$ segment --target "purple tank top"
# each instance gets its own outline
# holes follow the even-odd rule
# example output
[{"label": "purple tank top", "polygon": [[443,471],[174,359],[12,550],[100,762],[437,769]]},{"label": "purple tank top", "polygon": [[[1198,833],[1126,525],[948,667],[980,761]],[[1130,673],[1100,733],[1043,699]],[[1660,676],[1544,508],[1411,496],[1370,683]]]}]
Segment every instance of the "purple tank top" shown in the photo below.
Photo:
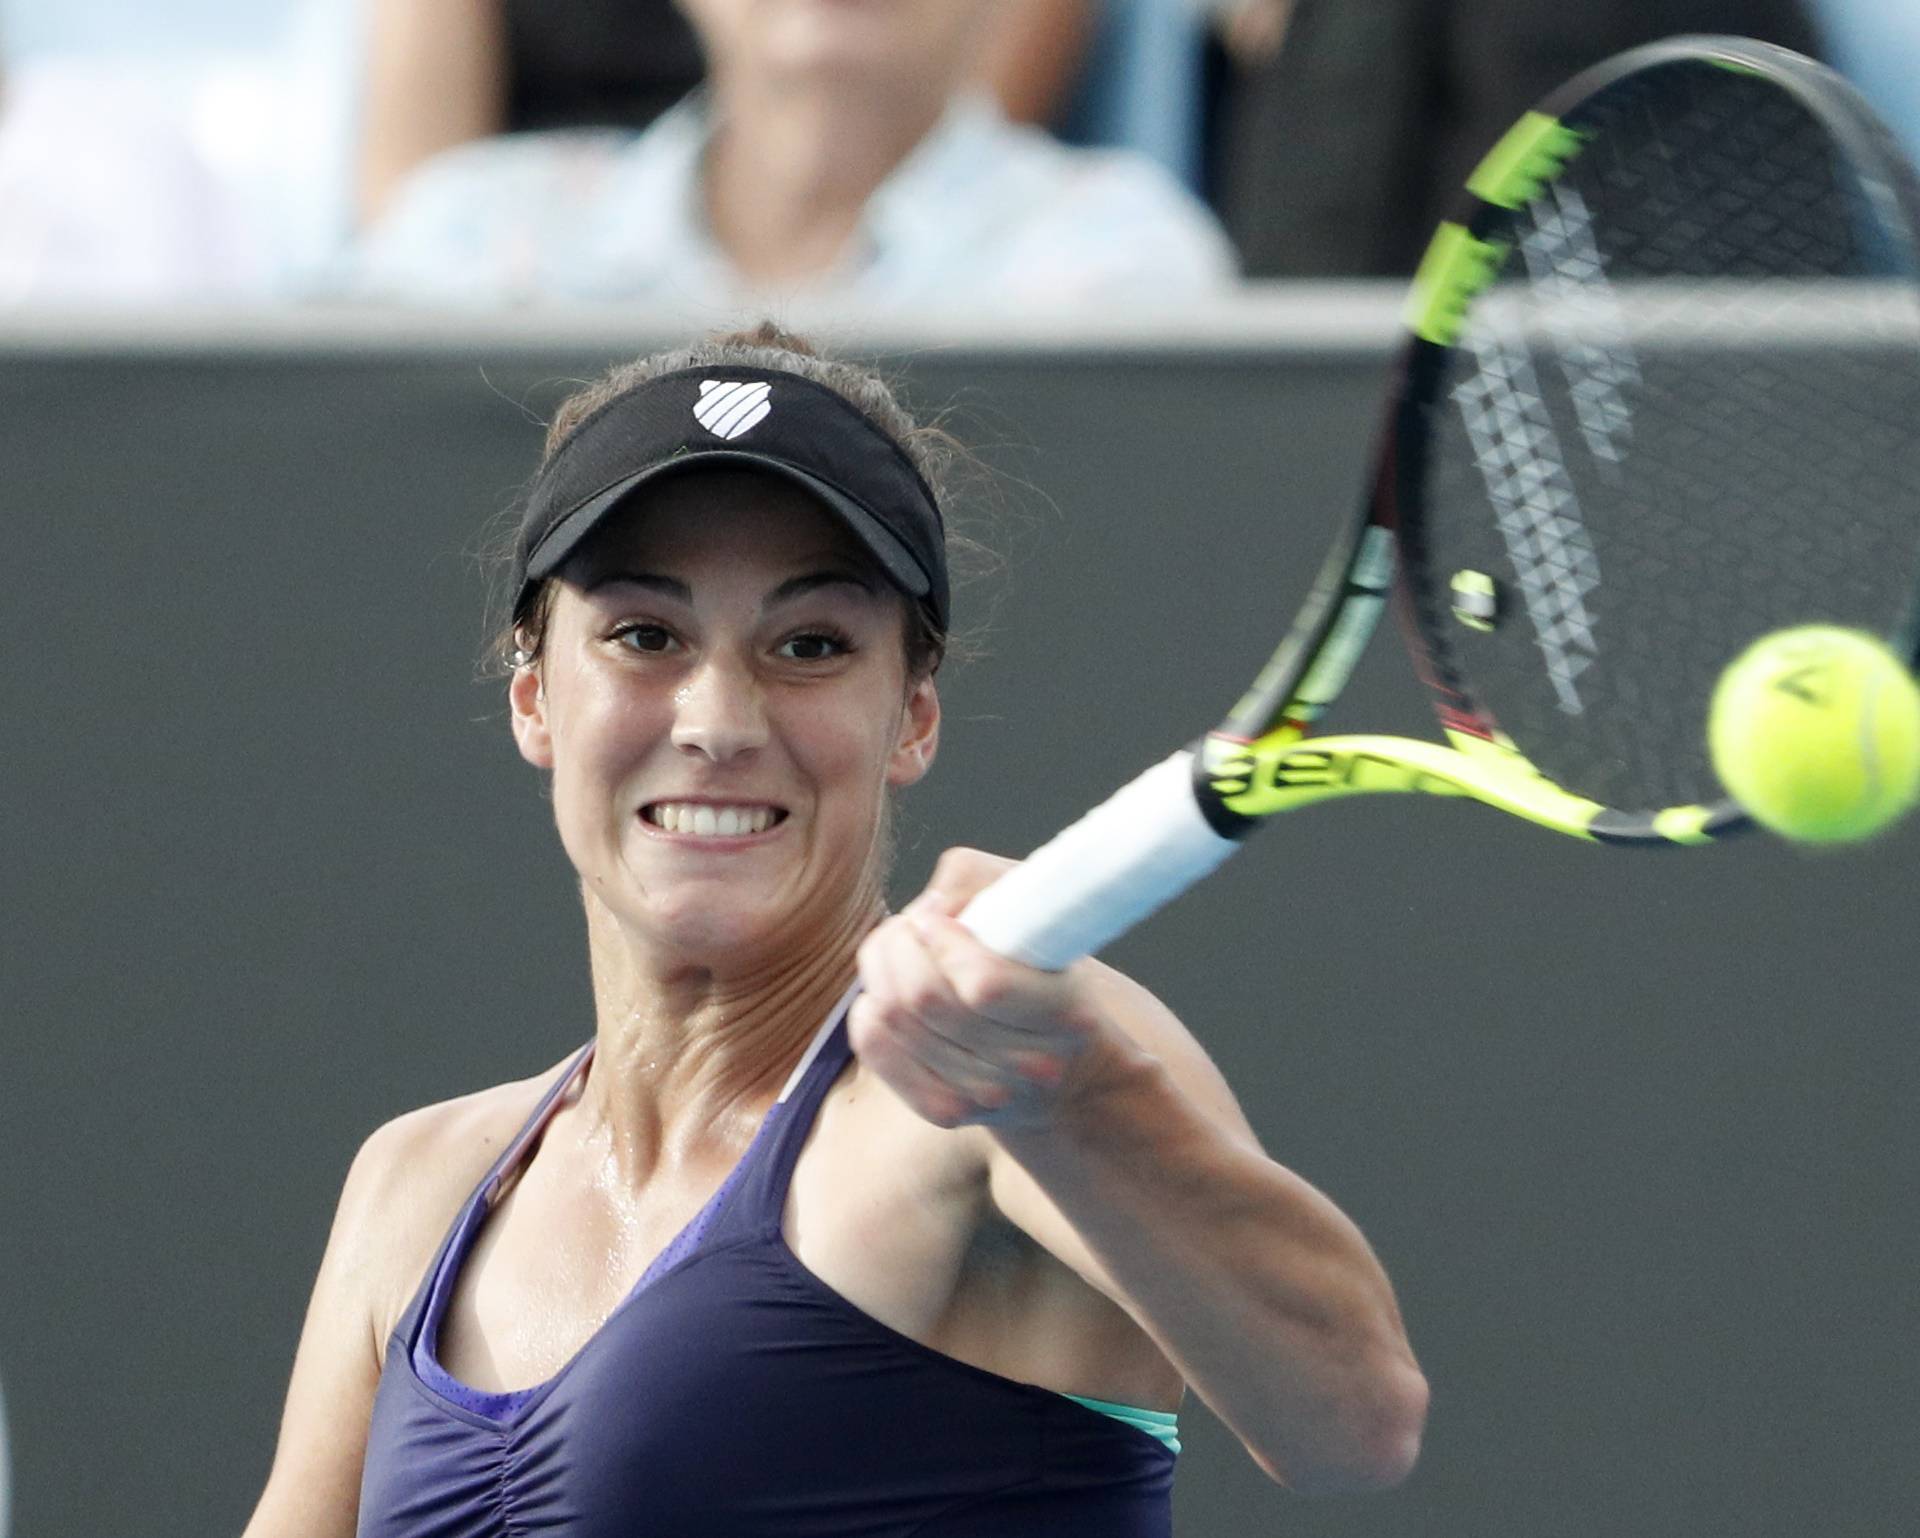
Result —
[{"label": "purple tank top", "polygon": [[500,1186],[519,1165],[592,1050],[576,1056],[461,1210],[390,1340],[369,1431],[358,1528],[361,1538],[742,1538],[1168,1538],[1174,1453],[1149,1434],[1061,1395],[974,1368],[908,1339],[859,1310],[803,1267],[785,1243],[781,1220],[792,1171],[822,1101],[850,1060],[842,1003],[721,1190],[655,1261],[607,1321],[553,1377],[527,1390],[485,1395],[451,1379],[433,1349],[452,1285]]}]

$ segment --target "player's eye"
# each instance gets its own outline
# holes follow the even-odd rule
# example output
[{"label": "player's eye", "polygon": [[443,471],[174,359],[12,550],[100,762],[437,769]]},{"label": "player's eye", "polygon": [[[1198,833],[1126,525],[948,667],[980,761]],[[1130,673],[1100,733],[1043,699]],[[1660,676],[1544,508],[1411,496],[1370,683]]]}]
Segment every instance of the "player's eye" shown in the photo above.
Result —
[{"label": "player's eye", "polygon": [[781,643],[776,653],[785,659],[797,661],[823,661],[845,654],[851,650],[851,643],[843,636],[829,631],[808,631],[790,637]]},{"label": "player's eye", "polygon": [[629,622],[615,627],[609,637],[625,649],[646,653],[663,653],[673,648],[676,643],[672,634],[663,626],[640,622]]}]

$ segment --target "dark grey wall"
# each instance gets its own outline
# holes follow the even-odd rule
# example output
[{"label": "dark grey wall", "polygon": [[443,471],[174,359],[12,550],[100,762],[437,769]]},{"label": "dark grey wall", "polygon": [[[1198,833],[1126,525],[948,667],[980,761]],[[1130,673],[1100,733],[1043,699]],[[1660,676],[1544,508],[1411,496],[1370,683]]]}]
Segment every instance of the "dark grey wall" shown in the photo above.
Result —
[{"label": "dark grey wall", "polygon": [[[0,1368],[14,1425],[20,1538],[193,1537],[238,1530],[264,1477],[292,1347],[340,1178],[360,1137],[396,1111],[546,1064],[589,1032],[579,922],[537,783],[511,752],[496,688],[472,682],[483,588],[468,552],[527,471],[559,383],[635,349],[637,337],[596,346],[0,348],[0,536],[5,539],[0,972]],[[1380,801],[1294,818],[1113,954],[1162,991],[1215,1050],[1271,1150],[1351,1210],[1392,1270],[1435,1394],[1425,1461],[1392,1495],[1307,1502],[1267,1487],[1223,1431],[1192,1407],[1178,1505],[1187,1535],[1881,1535],[1906,1530],[1920,1502],[1920,1351],[1915,1342],[1914,830],[1858,854],[1810,859],[1756,840],[1702,854],[1634,855],[1570,845],[1469,805]],[[962,601],[993,618],[988,659],[950,674],[943,763],[906,804],[905,888],[954,840],[1018,853],[1217,714],[1289,615],[1359,479],[1380,366],[1374,356],[1235,346],[1216,351],[925,352],[906,362],[912,389],[1006,472],[992,535],[1011,565]],[[1391,644],[1370,655],[1341,715],[1351,725],[1425,733],[1424,705]]]}]

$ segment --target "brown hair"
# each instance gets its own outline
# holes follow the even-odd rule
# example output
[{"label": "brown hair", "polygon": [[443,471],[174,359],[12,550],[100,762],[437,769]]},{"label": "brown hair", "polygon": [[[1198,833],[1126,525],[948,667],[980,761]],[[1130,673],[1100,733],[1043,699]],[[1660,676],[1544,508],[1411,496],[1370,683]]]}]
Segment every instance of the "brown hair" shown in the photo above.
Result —
[{"label": "brown hair", "polygon": [[[950,566],[959,558],[985,556],[984,546],[951,530],[950,502],[958,473],[980,469],[978,461],[944,428],[917,423],[885,379],[860,365],[823,356],[806,340],[764,320],[752,330],[715,335],[686,347],[653,354],[615,367],[562,401],[548,426],[540,467],[545,468],[584,420],[612,400],[661,375],[688,368],[730,366],[775,369],[797,374],[838,394],[863,413],[897,444],[926,482],[948,526],[947,551]],[[551,578],[541,585],[517,625],[509,616],[493,623],[486,671],[501,674],[539,658],[558,585]],[[922,604],[910,603],[904,640],[909,679],[931,676],[955,645]],[[506,529],[488,559],[496,572],[495,588],[510,606],[511,529]]]}]

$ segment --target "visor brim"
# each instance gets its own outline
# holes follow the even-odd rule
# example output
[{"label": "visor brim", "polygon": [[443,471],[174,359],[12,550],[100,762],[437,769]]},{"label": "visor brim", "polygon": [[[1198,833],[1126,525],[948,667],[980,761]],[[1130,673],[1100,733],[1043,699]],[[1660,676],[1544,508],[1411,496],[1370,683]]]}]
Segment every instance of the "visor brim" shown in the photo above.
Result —
[{"label": "visor brim", "polygon": [[810,493],[852,533],[896,587],[913,599],[926,599],[932,588],[931,578],[905,544],[874,514],[840,488],[806,470],[770,456],[733,449],[717,449],[682,455],[647,467],[607,487],[556,521],[527,559],[525,574],[528,585],[556,574],[610,517],[641,491],[666,479],[704,469],[732,467],[753,469],[781,478]]}]

